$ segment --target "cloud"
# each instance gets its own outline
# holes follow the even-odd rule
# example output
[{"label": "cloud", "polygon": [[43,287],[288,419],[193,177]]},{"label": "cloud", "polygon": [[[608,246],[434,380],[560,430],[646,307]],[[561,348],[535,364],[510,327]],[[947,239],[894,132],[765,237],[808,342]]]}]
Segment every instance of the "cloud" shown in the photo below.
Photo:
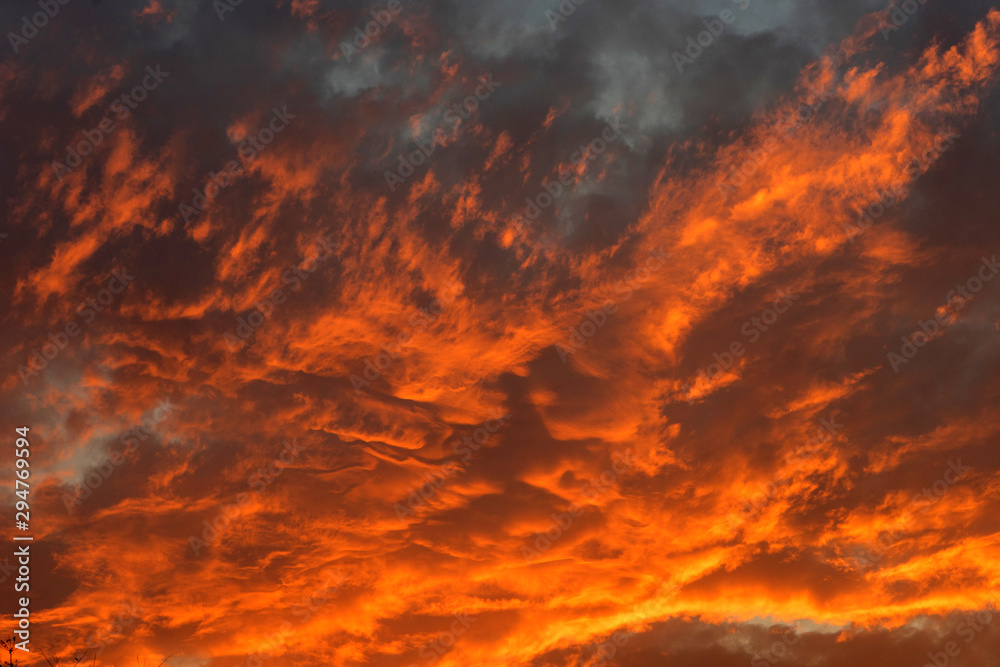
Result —
[{"label": "cloud", "polygon": [[[963,660],[982,665],[998,646],[992,623],[967,618],[995,600],[996,404],[998,297],[989,283],[896,374],[885,356],[939,311],[998,245],[993,217],[1000,13],[981,2],[948,9],[928,4],[885,38],[891,10],[873,2],[768,4],[581,3],[553,29],[538,2],[409,4],[348,59],[341,47],[384,6],[319,2],[242,3],[220,21],[210,4],[163,0],[136,7],[71,2],[21,51],[0,63],[0,118],[20,131],[3,137],[5,205],[4,406],[18,426],[30,425],[39,594],[31,600],[39,647],[65,660],[83,654],[108,664],[142,655],[184,664],[480,665],[713,664],[923,664],[955,641]],[[171,74],[63,179],[51,167],[153,65]],[[725,8],[735,20],[682,72],[671,57]],[[120,439],[167,399],[171,416],[122,456]],[[128,289],[87,317],[113,270],[136,275]],[[861,235],[844,232],[889,191],[900,194]],[[395,508],[437,475],[444,480],[402,519]],[[286,127],[258,148],[276,108],[293,114]],[[452,122],[486,76],[501,84]],[[403,159],[414,169],[395,189],[385,183]],[[24,10],[4,6],[0,23],[16,27]],[[958,459],[969,469],[955,482],[946,474]],[[189,221],[180,206],[204,203]],[[68,321],[86,324],[62,340]],[[288,441],[303,449],[288,461]]]}]

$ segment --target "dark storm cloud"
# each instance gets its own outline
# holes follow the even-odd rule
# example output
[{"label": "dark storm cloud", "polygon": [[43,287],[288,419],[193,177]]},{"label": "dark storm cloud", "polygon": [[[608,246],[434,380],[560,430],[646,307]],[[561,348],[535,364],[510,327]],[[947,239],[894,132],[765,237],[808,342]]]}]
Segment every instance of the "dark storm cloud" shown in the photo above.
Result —
[{"label": "dark storm cloud", "polygon": [[[47,480],[34,499],[47,521],[41,569],[54,574],[35,609],[51,615],[53,640],[68,645],[110,618],[128,595],[144,599],[149,614],[119,649],[184,650],[185,665],[233,664],[335,563],[350,573],[331,605],[296,629],[292,664],[410,664],[463,613],[478,619],[441,660],[584,665],[615,629],[633,632],[614,658],[619,665],[748,665],[784,635],[759,619],[803,620],[783,664],[924,664],[964,622],[953,610],[980,605],[994,559],[997,328],[1000,282],[986,288],[948,329],[895,374],[884,358],[1000,245],[995,223],[998,93],[934,71],[906,72],[931,43],[960,44],[988,12],[988,2],[927,3],[902,24],[836,63],[838,93],[762,170],[785,168],[784,181],[758,192],[765,201],[785,185],[793,194],[758,210],[752,183],[723,205],[716,187],[740,141],[798,93],[801,71],[851,35],[880,2],[655,2],[586,0],[554,21],[558,1],[408,3],[357,52],[345,48],[389,3],[245,1],[220,15],[214,2],[71,2],[15,52],[7,41],[0,64],[4,288],[5,406],[43,432],[32,463]],[[961,139],[912,183],[910,193],[851,244],[838,231],[855,219],[845,199],[821,196],[824,187],[872,179],[849,160],[883,165],[918,148],[904,138],[872,148],[852,138],[881,130],[879,112],[909,115],[896,90],[914,90],[913,135],[925,117],[956,125]],[[137,281],[38,375],[23,381],[19,369],[102,285],[112,268],[135,272]],[[71,513],[62,498],[102,467],[122,434],[167,395],[178,405],[171,417]],[[974,469],[894,538],[874,568],[850,560],[887,531],[883,515],[902,511],[958,458]],[[54,166],[156,65],[170,73],[71,174],[56,181]],[[621,300],[569,362],[557,349],[662,242],[671,244],[668,264]],[[190,223],[181,214],[280,108],[295,116]],[[680,390],[736,341],[747,349],[732,377],[694,397]],[[469,461],[456,461],[452,441],[496,410],[511,418]],[[404,523],[392,507],[449,462],[461,468]],[[844,424],[804,469],[787,465],[785,456],[832,416]],[[237,353],[222,342],[276,288],[285,296]],[[782,289],[802,296],[752,343],[742,330]],[[257,494],[249,481],[295,437],[305,451]],[[338,252],[306,277],[285,272],[311,254],[321,231],[338,240]],[[447,137],[393,190],[385,179],[438,129]],[[984,624],[958,658],[983,665],[998,645],[993,624]],[[621,449],[634,449],[636,463],[593,498],[580,490],[609,470]],[[649,583],[676,572],[678,599],[639,613]],[[485,76],[501,84],[456,124],[447,114],[475,94]],[[37,2],[10,2],[0,7],[0,28],[15,31]],[[724,9],[735,17],[696,56],[686,50]],[[554,200],[526,230],[510,224],[546,191]],[[625,129],[589,162],[579,156],[614,122]],[[371,360],[389,359],[362,392],[350,381]],[[519,551],[548,531],[559,536],[530,564]],[[763,486],[769,497],[733,524],[727,520]],[[876,92],[848,77],[883,68]],[[214,538],[203,531],[247,493]],[[929,103],[939,77],[959,91]],[[396,358],[390,344],[402,334],[416,341]],[[563,170],[574,175],[557,196],[549,188]],[[843,165],[828,179],[807,180],[829,164]],[[419,318],[437,299],[448,303],[434,318]],[[995,44],[984,36],[979,53],[986,64]],[[583,510],[568,527],[558,523],[578,504]],[[443,297],[451,280],[463,287],[450,302]],[[193,554],[192,535],[208,543]]]}]

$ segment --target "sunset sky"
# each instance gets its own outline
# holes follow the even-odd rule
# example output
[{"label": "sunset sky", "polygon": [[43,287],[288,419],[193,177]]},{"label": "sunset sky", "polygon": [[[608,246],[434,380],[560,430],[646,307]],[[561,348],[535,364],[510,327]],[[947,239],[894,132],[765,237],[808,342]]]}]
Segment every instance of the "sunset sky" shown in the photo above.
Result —
[{"label": "sunset sky", "polygon": [[7,542],[0,559],[4,638],[15,628],[15,427],[30,427],[31,653],[14,653],[23,665],[75,664],[199,667],[1000,667],[1000,110],[1000,5],[975,0],[415,0],[6,0],[0,4],[0,319],[0,420],[8,449],[2,460]]}]

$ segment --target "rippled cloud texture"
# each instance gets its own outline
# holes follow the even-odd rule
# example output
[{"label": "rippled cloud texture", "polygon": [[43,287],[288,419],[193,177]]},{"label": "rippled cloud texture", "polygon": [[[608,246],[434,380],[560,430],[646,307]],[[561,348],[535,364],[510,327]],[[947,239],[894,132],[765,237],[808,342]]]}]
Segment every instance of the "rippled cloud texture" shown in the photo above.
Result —
[{"label": "rippled cloud texture", "polygon": [[[125,665],[144,660],[183,667],[340,666],[770,666],[996,665],[1000,644],[994,604],[1000,604],[1000,263],[1000,135],[1000,11],[988,2],[577,0],[394,0],[373,4],[328,0],[59,0],[42,22],[38,2],[11,0],[0,5],[0,134],[3,428],[12,449],[15,426],[32,427],[32,652],[21,659]],[[14,591],[6,578],[4,614],[12,613]]]}]

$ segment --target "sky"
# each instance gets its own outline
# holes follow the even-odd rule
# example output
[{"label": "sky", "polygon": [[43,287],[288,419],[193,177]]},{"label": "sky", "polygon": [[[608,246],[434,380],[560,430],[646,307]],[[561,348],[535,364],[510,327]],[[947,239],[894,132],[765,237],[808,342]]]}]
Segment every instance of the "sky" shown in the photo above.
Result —
[{"label": "sky", "polygon": [[[1000,664],[1000,450],[1000,235],[996,178],[1000,170],[1000,8],[978,0],[795,0],[376,0],[8,0],[0,6],[0,345],[0,423],[11,447],[1,461],[8,538],[30,535],[30,591],[16,592],[16,540],[0,556],[4,637],[13,636],[27,595],[31,636],[19,664],[170,665],[177,667],[696,667],[980,667]],[[20,452],[29,449],[30,493],[16,496]],[[28,527],[14,523],[19,500],[31,507]]]}]

